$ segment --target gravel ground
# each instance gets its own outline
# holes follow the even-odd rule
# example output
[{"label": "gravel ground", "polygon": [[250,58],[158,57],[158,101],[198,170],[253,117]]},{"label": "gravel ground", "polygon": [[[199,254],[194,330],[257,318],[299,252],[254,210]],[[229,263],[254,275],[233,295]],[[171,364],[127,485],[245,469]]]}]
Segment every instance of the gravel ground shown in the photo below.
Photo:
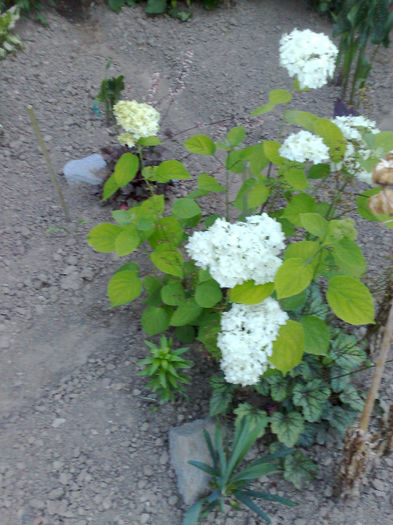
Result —
[{"label": "gravel ground", "polygon": [[[278,44],[281,34],[296,27],[331,33],[330,21],[307,9],[306,1],[244,0],[211,12],[196,8],[193,17],[186,25],[167,17],[147,18],[141,7],[123,9],[120,17],[102,6],[92,5],[88,20],[74,23],[54,12],[48,14],[49,27],[42,27],[30,21],[21,21],[16,28],[26,48],[0,63],[0,120],[6,131],[0,138],[1,220],[0,280],[3,293],[0,309],[0,487],[0,525],[103,525],[180,525],[184,509],[169,462],[167,440],[169,427],[207,414],[208,387],[189,392],[190,400],[154,410],[144,379],[137,376],[135,363],[145,356],[138,319],[141,305],[137,303],[111,311],[106,295],[106,282],[119,263],[117,256],[95,253],[84,240],[91,226],[109,219],[110,207],[101,205],[95,191],[84,185],[69,187],[60,180],[73,220],[67,232],[46,233],[48,226],[67,226],[27,118],[26,105],[32,104],[58,174],[70,159],[83,157],[116,142],[114,128],[108,127],[90,109],[105,71],[105,63],[112,57],[111,75],[125,74],[126,98],[144,99],[154,72],[160,72],[159,107],[166,113],[168,90],[173,87],[186,51],[194,53],[183,90],[176,98],[162,127],[176,133],[192,127],[219,137],[222,124],[203,128],[202,124],[228,118],[231,126],[264,102],[270,89],[291,86],[285,70],[278,66]],[[340,452],[334,444],[313,450],[320,463],[318,478],[302,494],[277,478],[269,478],[264,487],[302,502],[294,511],[275,507],[271,511],[273,525],[391,525],[393,457],[383,458],[359,499],[344,503],[331,499]],[[365,113],[379,121],[389,119],[393,73],[391,51],[381,51],[370,84]],[[377,276],[392,245],[392,232],[362,221],[358,225],[373,275]],[[317,91],[297,95],[295,107],[329,117],[339,88],[327,86]],[[175,158],[183,159],[193,174],[208,168],[204,161],[186,156],[180,142],[195,131],[189,131],[169,143]],[[226,509],[226,514],[212,517],[206,523],[235,525],[260,523],[250,515]],[[250,133],[250,141],[276,136],[277,119],[267,114]],[[210,366],[194,348],[200,367],[193,372],[198,385],[203,384]],[[392,381],[385,379],[383,396],[392,398]],[[86,221],[75,234],[76,224],[82,219]],[[184,189],[180,184],[173,192],[180,195]]]}]

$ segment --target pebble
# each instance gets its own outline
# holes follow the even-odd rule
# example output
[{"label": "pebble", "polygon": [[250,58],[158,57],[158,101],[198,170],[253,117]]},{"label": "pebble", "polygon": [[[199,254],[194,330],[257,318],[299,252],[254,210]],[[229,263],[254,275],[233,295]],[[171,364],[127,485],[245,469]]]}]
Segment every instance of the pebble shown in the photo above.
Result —
[{"label": "pebble", "polygon": [[169,455],[167,451],[165,450],[161,455],[159,459],[159,463],[162,465],[163,465],[167,464],[169,459]]},{"label": "pebble", "polygon": [[45,503],[41,500],[37,499],[33,499],[29,502],[31,507],[38,510],[43,510],[45,507]]},{"label": "pebble", "polygon": [[54,489],[48,494],[48,498],[51,500],[60,499],[64,494],[64,489],[61,487]]},{"label": "pebble", "polygon": [[386,486],[382,481],[378,479],[375,479],[371,481],[371,485],[378,491],[385,492],[386,488]]},{"label": "pebble", "polygon": [[66,419],[64,418],[56,418],[52,423],[52,427],[57,428],[64,424],[66,421]]}]

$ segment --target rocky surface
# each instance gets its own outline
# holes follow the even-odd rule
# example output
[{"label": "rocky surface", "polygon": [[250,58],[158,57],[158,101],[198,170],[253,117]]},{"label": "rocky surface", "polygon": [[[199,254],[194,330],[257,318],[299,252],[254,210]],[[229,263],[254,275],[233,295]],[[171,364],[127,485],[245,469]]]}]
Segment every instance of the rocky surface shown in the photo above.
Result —
[{"label": "rocky surface", "polygon": [[[192,51],[184,89],[178,94],[162,124],[163,139],[168,128],[174,136],[169,144],[176,158],[183,160],[193,174],[210,168],[205,161],[186,156],[180,141],[199,131],[219,136],[224,124],[232,126],[264,102],[270,89],[291,85],[285,71],[278,64],[278,44],[281,34],[296,27],[331,33],[330,21],[307,9],[306,2],[244,0],[211,12],[196,8],[193,17],[186,25],[167,17],[148,18],[141,7],[124,9],[120,16],[97,4],[90,7],[91,16],[82,22],[71,22],[54,12],[48,12],[49,27],[42,27],[28,20],[19,22],[17,29],[26,49],[0,63],[0,119],[5,131],[0,137],[1,215],[0,277],[2,296],[0,307],[0,525],[179,525],[184,509],[168,459],[168,432],[171,427],[207,415],[209,391],[205,378],[211,366],[197,348],[192,350],[199,367],[192,369],[199,389],[190,389],[188,401],[157,408],[135,364],[146,355],[139,322],[140,302],[111,311],[106,295],[106,282],[121,262],[116,256],[95,253],[85,242],[86,233],[96,224],[110,219],[110,206],[102,206],[94,189],[86,185],[68,186],[60,180],[73,220],[67,225],[30,125],[25,106],[32,103],[56,170],[60,175],[65,162],[99,152],[100,147],[116,143],[115,132],[90,110],[103,76],[125,74],[126,97],[144,100],[155,72],[161,73],[157,105],[165,116],[169,89],[180,91],[174,82],[187,52]],[[340,452],[334,444],[313,450],[321,465],[317,479],[303,494],[274,476],[263,487],[301,502],[296,509],[265,506],[275,525],[345,525],[391,525],[393,458],[384,458],[358,500],[338,504],[332,498]],[[391,52],[381,51],[368,89],[367,115],[381,121],[390,112],[393,71]],[[371,270],[377,275],[392,244],[392,236],[380,227],[360,222],[360,237],[370,259]],[[321,90],[297,95],[296,106],[329,117],[339,88],[328,85]],[[234,525],[259,523],[252,515],[227,508],[225,514],[209,518],[206,523]],[[276,136],[278,118],[269,114],[250,130],[250,141]],[[392,384],[387,378],[383,395],[392,397]],[[107,72],[104,65],[112,57],[112,68]],[[50,226],[65,228],[48,234]],[[204,122],[222,122],[206,128]],[[180,185],[173,193],[183,192]]]}]

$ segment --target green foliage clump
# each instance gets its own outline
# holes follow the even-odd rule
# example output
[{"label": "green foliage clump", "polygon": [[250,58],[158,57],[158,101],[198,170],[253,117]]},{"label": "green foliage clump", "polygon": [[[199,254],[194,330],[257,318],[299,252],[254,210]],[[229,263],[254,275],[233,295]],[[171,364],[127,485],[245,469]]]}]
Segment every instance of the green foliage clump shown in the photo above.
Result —
[{"label": "green foliage clump", "polygon": [[[33,13],[35,20],[44,25],[47,25],[47,21],[45,17],[42,13],[42,10],[44,6],[44,2],[40,0],[0,0],[0,13],[6,9],[11,6],[17,6],[23,16],[29,16]],[[54,5],[54,0],[48,0],[46,3],[52,6]]]},{"label": "green foliage clump", "polygon": [[271,523],[270,517],[252,500],[257,499],[273,502],[277,502],[289,506],[296,506],[297,503],[285,498],[268,493],[252,490],[247,487],[258,478],[280,470],[277,459],[290,454],[291,450],[282,451],[262,457],[250,463],[244,469],[238,470],[245,457],[260,435],[251,418],[246,416],[241,418],[240,422],[237,426],[234,435],[232,449],[229,449],[227,439],[225,446],[221,428],[217,422],[213,441],[208,432],[204,431],[205,440],[212,460],[212,466],[192,459],[189,463],[210,475],[211,479],[210,484],[212,490],[210,494],[197,501],[187,512],[183,520],[182,525],[195,525],[217,507],[222,512],[225,501],[237,509],[242,504],[254,512],[267,523]]},{"label": "green foliage clump", "polygon": [[[117,76],[119,77],[104,78],[101,83],[100,89],[97,95],[94,100],[93,106],[93,110],[99,115],[100,113],[98,107],[99,104],[104,103],[105,107],[106,122],[109,124],[111,119],[113,110],[113,106],[120,100],[121,94],[124,88],[124,75]],[[106,63],[106,69],[110,68],[111,60]]]},{"label": "green foliage clump", "polygon": [[15,35],[10,33],[14,27],[16,22],[19,18],[20,9],[16,6],[13,6],[4,13],[0,13],[0,59],[4,59],[7,54],[15,51],[17,47],[23,48],[21,40]]},{"label": "green foliage clump", "polygon": [[[155,15],[167,13],[175,18],[179,18],[180,20],[185,21],[191,16],[191,0],[184,0],[184,2],[180,2],[179,0],[147,0],[146,5],[145,12],[151,15]],[[137,0],[106,0],[109,7],[118,14],[124,6],[130,6],[132,7],[136,5]],[[200,0],[206,9],[213,9],[217,7],[222,0]]]}]

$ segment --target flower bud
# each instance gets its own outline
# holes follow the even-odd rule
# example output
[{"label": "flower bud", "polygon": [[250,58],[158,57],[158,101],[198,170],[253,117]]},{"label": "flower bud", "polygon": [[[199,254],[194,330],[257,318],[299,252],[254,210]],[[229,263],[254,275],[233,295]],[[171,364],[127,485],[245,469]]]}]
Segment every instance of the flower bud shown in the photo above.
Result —
[{"label": "flower bud", "polygon": [[393,216],[393,189],[384,189],[379,193],[372,196],[368,201],[368,206],[371,212],[376,215],[383,214],[389,216]]},{"label": "flower bud", "polygon": [[383,160],[378,163],[373,169],[372,174],[372,181],[377,184],[384,185],[393,185],[393,152],[392,155],[392,160]]}]

